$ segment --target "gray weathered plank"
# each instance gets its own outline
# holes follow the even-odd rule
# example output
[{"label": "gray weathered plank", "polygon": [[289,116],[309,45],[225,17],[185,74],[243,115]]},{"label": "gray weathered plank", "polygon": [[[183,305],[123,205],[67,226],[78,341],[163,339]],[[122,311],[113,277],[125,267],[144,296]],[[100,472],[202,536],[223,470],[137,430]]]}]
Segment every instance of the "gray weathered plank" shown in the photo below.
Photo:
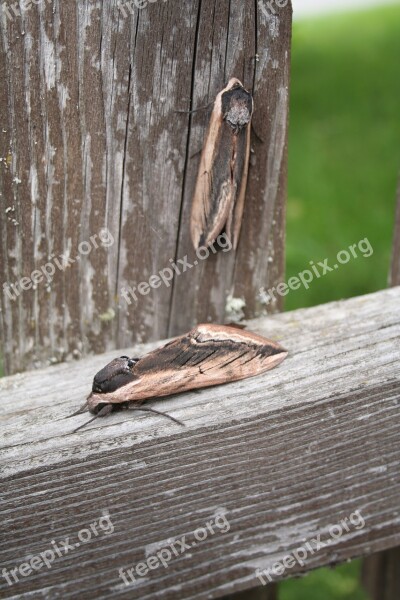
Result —
[{"label": "gray weathered plank", "polygon": [[[96,538],[55,561],[51,569],[42,569],[9,587],[2,577],[0,590],[5,597],[30,591],[34,597],[90,598],[197,598],[217,597],[260,585],[254,570],[267,568],[320,533],[324,541],[329,528],[359,509],[365,521],[365,527],[351,530],[289,570],[285,576],[400,545],[399,495],[400,491],[399,409],[400,395],[400,287],[363,297],[251,321],[248,328],[281,342],[291,353],[280,367],[258,378],[157,401],[156,406],[185,421],[185,429],[160,417],[135,413],[115,414],[75,434],[71,433],[88,415],[64,418],[78,407],[89,390],[92,376],[115,352],[0,380],[0,416],[4,433],[1,445],[2,485],[0,566],[10,569],[68,536],[76,542],[77,534],[108,510],[115,532]],[[184,536],[192,543],[194,530],[209,521],[220,510],[231,524],[228,532],[215,534],[169,562],[169,566],[153,570],[127,589],[118,575],[118,568],[130,568],[168,543],[166,539]],[[139,355],[154,344],[128,350]]]},{"label": "gray weathered plank", "polygon": [[[248,318],[268,313],[267,306],[261,300],[260,290],[268,281],[282,282],[284,270],[287,133],[291,27],[291,3],[268,19],[260,8],[255,12],[251,1],[239,2],[220,2],[213,22],[205,18],[210,6],[203,2],[201,9],[204,14],[198,36],[198,52],[196,56],[196,83],[193,100],[194,106],[202,106],[213,100],[221,88],[220,81],[229,78],[229,73],[236,73],[248,89],[253,91],[255,106],[253,121],[252,149],[244,215],[238,252],[219,253],[202,262],[185,277],[175,278],[168,335],[175,335],[201,321],[230,321],[232,316],[226,308],[227,295],[243,300],[243,314]],[[189,226],[191,199],[198,167],[199,157],[194,156],[189,162],[193,164],[186,174],[177,256],[181,257],[187,254],[192,265],[196,259],[190,239]],[[190,121],[188,151],[190,157],[201,147],[210,114],[203,112],[195,112]],[[282,298],[274,299],[268,308],[268,312],[282,308]],[[210,59],[210,63],[204,61],[204,56]],[[223,27],[227,21],[230,27]],[[219,50],[216,54],[214,44]]]},{"label": "gray weathered plank", "polygon": [[[372,600],[397,600],[400,596],[400,574],[399,569],[400,547],[388,549],[389,550],[366,557],[363,562],[362,577],[363,584]],[[397,207],[395,221],[393,249],[391,267],[389,277],[389,285],[395,286],[400,284],[400,181],[397,192]]]},{"label": "gray weathered plank", "polygon": [[[158,339],[181,332],[198,320],[224,321],[228,293],[244,298],[248,318],[266,309],[257,300],[258,288],[275,286],[283,276],[286,151],[291,15],[290,2],[269,20],[254,0],[205,0],[141,2],[143,9],[119,10],[117,1],[81,0],[33,3],[21,16],[10,20],[2,12],[0,62],[2,84],[0,91],[0,286],[28,278],[23,285],[28,286],[31,273],[64,254],[75,261],[65,270],[56,268],[50,282],[37,282],[30,290],[0,294],[0,316],[6,373],[10,373],[147,340]],[[239,251],[214,255],[174,280],[128,302],[122,296],[123,288],[136,287],[187,254],[193,265],[193,251],[188,240],[188,220],[199,154],[209,117],[207,110],[188,116],[174,111],[196,108],[212,100],[230,76],[241,77],[254,93],[256,105],[254,125],[261,142],[254,134],[247,203]],[[106,226],[115,243],[96,247],[89,240]],[[86,254],[78,251],[83,241]],[[269,311],[278,308],[271,302]]]}]

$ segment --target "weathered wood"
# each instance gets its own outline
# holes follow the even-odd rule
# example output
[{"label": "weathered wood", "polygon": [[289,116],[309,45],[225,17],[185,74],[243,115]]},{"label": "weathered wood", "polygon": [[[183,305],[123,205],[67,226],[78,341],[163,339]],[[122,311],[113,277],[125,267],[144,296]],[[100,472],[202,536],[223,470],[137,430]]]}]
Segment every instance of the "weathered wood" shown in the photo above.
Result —
[{"label": "weathered wood", "polygon": [[[227,79],[228,73],[235,73],[247,89],[253,90],[255,109],[253,119],[252,152],[239,247],[237,252],[221,253],[203,262],[190,273],[190,278],[181,277],[175,278],[169,329],[169,334],[173,335],[202,321],[231,321],[231,314],[226,309],[227,295],[243,300],[243,313],[248,318],[267,313],[267,307],[260,299],[260,288],[272,281],[282,281],[284,261],[287,133],[289,71],[290,63],[291,11],[290,3],[275,16],[268,19],[258,7],[257,15],[249,2],[221,2],[211,22],[206,16],[209,10],[208,3],[201,3],[204,27],[199,30],[196,58],[196,84],[193,96],[193,106],[202,106],[213,100],[221,88],[221,79]],[[195,185],[199,157],[188,160],[196,165],[186,174],[179,240],[177,257],[188,255],[191,263],[196,258],[191,245],[189,226],[191,205],[190,198]],[[192,114],[189,125],[188,157],[192,156],[201,147],[210,115],[203,111]],[[268,307],[269,312],[282,308],[282,298],[273,300]],[[229,20],[228,30],[223,26]],[[220,49],[216,54],[214,45]]]},{"label": "weathered wood", "polygon": [[[398,547],[366,557],[363,562],[362,577],[363,584],[369,595],[372,600],[398,600],[400,597],[400,573],[399,569],[400,559],[400,547]],[[395,222],[392,260],[389,281],[389,285],[395,286],[400,284],[400,182],[397,194],[397,208]]]},{"label": "weathered wood", "polygon": [[[56,269],[52,278],[18,294],[1,294],[1,323],[6,373],[10,373],[139,342],[183,332],[197,321],[230,321],[225,309],[228,293],[244,298],[247,318],[266,309],[257,299],[260,286],[272,287],[283,277],[287,123],[291,13],[290,3],[268,19],[254,0],[159,0],[124,14],[115,1],[86,0],[56,1],[33,4],[19,17],[0,19],[1,34],[0,147],[0,212],[1,216],[0,285],[18,282],[63,253],[75,261],[65,270]],[[187,254],[190,265],[196,258],[189,242],[189,213],[201,147],[209,116],[206,110],[189,115],[174,111],[196,108],[210,102],[231,76],[238,76],[255,94],[253,149],[241,241],[238,250],[211,256],[169,283],[127,302],[122,296],[123,288],[136,287]],[[106,226],[115,243],[96,248],[89,240]],[[78,252],[81,243],[89,242],[90,253]]]},{"label": "weathered wood", "polygon": [[271,583],[266,586],[257,588],[253,590],[247,590],[224,596],[222,600],[278,600],[278,585]]},{"label": "weathered wood", "polygon": [[396,547],[367,557],[363,562],[362,577],[364,586],[368,593],[371,600],[398,600],[400,597],[400,575],[399,571],[400,559],[400,547]]},{"label": "weathered wood", "polygon": [[[275,579],[397,546],[400,542],[399,496],[400,492],[399,405],[400,400],[399,287],[363,297],[251,321],[248,327],[281,343],[291,354],[278,368],[257,378],[157,401],[156,406],[185,422],[186,429],[156,415],[125,412],[94,423],[76,434],[72,433],[89,415],[65,418],[78,407],[89,390],[93,375],[115,352],[0,380],[0,409],[4,434],[1,444],[2,488],[0,566],[10,570],[68,536],[76,542],[78,533],[108,511],[114,527],[113,535],[102,535],[54,561],[51,569],[42,569],[10,587],[2,576],[0,590],[5,597],[30,591],[32,598],[78,597],[85,599],[114,597],[121,598],[214,598],[261,585],[254,570],[266,569],[319,534],[325,542],[329,528],[359,510],[366,526],[348,531]],[[158,567],[126,589],[117,569],[128,569],[169,543],[168,538],[193,540],[193,532],[221,511],[230,524],[229,531],[216,533],[168,562],[168,568]],[[155,344],[120,352],[139,355]]]}]

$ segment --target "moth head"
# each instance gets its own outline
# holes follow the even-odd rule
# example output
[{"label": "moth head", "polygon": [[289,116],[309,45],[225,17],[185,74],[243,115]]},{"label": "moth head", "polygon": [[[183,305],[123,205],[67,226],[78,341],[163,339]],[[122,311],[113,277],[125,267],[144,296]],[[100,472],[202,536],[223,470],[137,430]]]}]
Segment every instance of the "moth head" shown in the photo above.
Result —
[{"label": "moth head", "polygon": [[247,126],[251,120],[253,109],[253,101],[252,96],[243,86],[239,80],[234,78],[230,80],[226,89],[223,93],[221,99],[223,119],[233,131],[235,135],[239,134],[241,130]]},{"label": "moth head", "polygon": [[93,393],[107,393],[112,392],[125,385],[136,378],[132,371],[133,368],[139,359],[132,359],[126,356],[122,356],[113,360],[109,363],[96,374],[93,381],[92,390]]},{"label": "moth head", "polygon": [[106,404],[109,404],[109,400],[105,398],[102,401],[102,396],[114,392],[123,386],[133,381],[136,377],[133,371],[135,365],[139,359],[123,356],[113,360],[97,373],[94,378],[92,388],[92,392],[88,399],[88,408],[93,414],[97,414]]}]

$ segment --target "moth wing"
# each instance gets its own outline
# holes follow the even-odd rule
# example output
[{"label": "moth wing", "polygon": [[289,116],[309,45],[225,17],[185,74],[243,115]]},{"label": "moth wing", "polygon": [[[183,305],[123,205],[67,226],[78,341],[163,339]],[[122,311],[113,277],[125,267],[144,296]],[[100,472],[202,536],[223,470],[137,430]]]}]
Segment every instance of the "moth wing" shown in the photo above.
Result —
[{"label": "moth wing", "polygon": [[237,137],[237,144],[238,146],[236,154],[237,157],[234,170],[233,176],[235,184],[236,198],[233,205],[233,209],[230,214],[226,229],[228,237],[231,241],[234,249],[236,249],[238,243],[242,221],[247,182],[250,153],[250,143],[251,127],[249,122],[245,130],[244,128]]},{"label": "moth wing", "polygon": [[258,375],[278,365],[287,356],[287,352],[278,344],[255,334],[232,327],[206,324],[200,325],[186,334],[149,353],[135,363],[131,370],[132,380],[114,391],[103,393],[92,392],[88,399],[88,406],[91,410],[100,404],[140,402],[146,399],[170,395],[185,391],[231,382]]},{"label": "moth wing", "polygon": [[233,135],[223,120],[217,97],[207,133],[205,142],[201,157],[192,205],[191,220],[191,236],[195,249],[203,245],[208,246],[222,231],[233,209],[236,191],[231,175],[230,158],[232,151],[232,141]]},{"label": "moth wing", "polygon": [[191,222],[191,234],[193,245],[197,248],[202,245],[209,246],[224,229],[236,249],[239,236],[243,211],[247,180],[250,149],[250,123],[235,135],[232,130],[223,120],[220,104],[220,94],[217,98],[215,104],[201,157],[192,205]]},{"label": "moth wing", "polygon": [[112,393],[102,396],[102,400],[114,402],[139,401],[150,398],[170,395],[189,390],[207,387],[258,375],[276,366],[287,356],[287,352],[278,344],[257,335],[230,326],[208,325],[200,325],[188,333],[149,353],[139,360],[133,368],[134,380]]}]

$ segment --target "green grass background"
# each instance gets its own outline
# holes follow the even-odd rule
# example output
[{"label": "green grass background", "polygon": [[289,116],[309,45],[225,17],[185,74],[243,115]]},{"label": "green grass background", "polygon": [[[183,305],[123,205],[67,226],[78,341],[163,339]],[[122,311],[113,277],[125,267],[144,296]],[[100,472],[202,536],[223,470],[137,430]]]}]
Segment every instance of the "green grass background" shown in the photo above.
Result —
[{"label": "green grass background", "polygon": [[[295,22],[293,29],[291,90],[290,99],[288,204],[287,223],[287,264],[286,279],[308,268],[311,260],[316,263],[329,257],[329,263],[336,263],[336,253],[367,237],[375,251],[370,258],[359,258],[312,282],[309,289],[292,290],[286,298],[285,309],[289,310],[376,291],[387,286],[387,282],[393,235],[396,187],[400,170],[400,4],[382,8],[322,17]],[[279,586],[279,600],[366,600],[367,596],[360,585],[361,560],[357,560],[332,569],[319,569],[302,578],[284,581]]]},{"label": "green grass background", "polygon": [[294,22],[293,32],[292,65],[289,136],[289,167],[287,229],[287,279],[308,268],[310,259],[316,262],[327,258],[334,263],[337,252],[367,237],[375,250],[371,257],[354,259],[334,272],[312,282],[309,291],[303,288],[289,293],[285,303],[286,310],[312,305],[371,292],[386,287],[393,235],[396,185],[400,168],[400,4],[377,9]]},{"label": "green grass background", "polygon": [[291,579],[280,583],[278,589],[278,600],[368,600],[368,596],[360,585],[361,563],[361,559],[350,563],[346,563],[334,569],[324,568],[318,569],[301,579]]}]

